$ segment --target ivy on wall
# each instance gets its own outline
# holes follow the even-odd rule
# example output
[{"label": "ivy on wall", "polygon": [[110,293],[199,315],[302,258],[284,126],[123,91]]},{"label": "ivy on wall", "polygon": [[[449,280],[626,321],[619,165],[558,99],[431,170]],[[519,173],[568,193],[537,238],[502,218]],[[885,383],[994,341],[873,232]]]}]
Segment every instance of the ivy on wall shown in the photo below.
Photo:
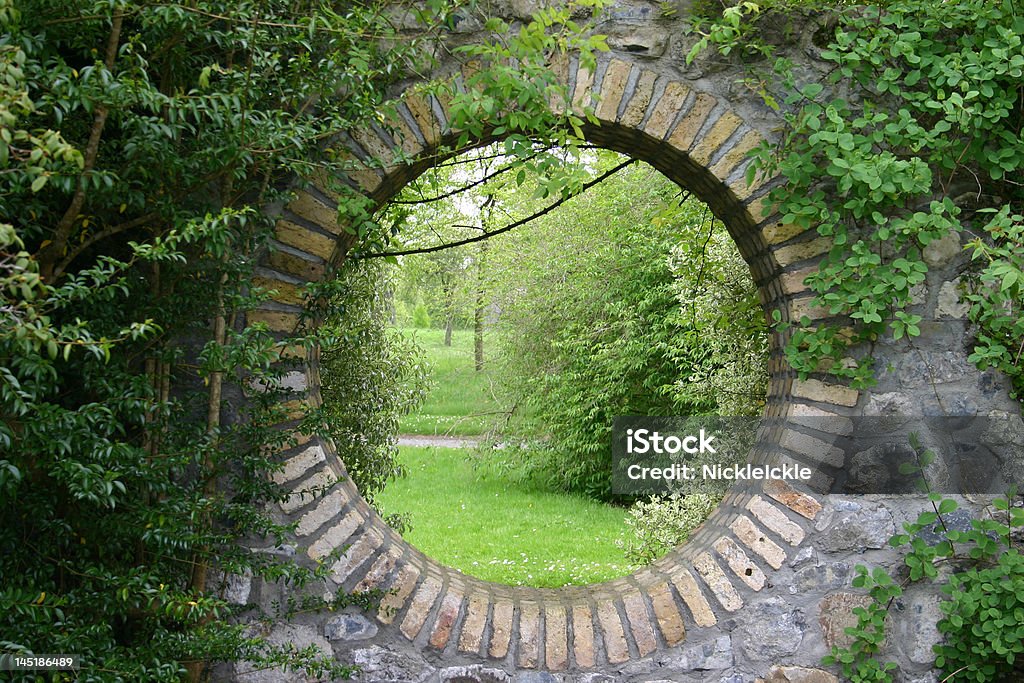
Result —
[{"label": "ivy on wall", "polygon": [[[922,252],[930,243],[952,233],[967,234],[981,267],[968,274],[966,297],[972,304],[969,317],[978,329],[972,358],[981,368],[997,367],[1009,375],[1018,396],[1024,387],[1020,319],[1024,296],[1020,235],[1024,208],[1022,121],[1024,117],[1024,16],[1014,2],[899,0],[853,7],[838,1],[829,10],[838,24],[820,58],[833,66],[825,83],[799,84],[789,60],[777,60],[774,71],[783,95],[765,92],[768,103],[784,102],[787,128],[780,146],[762,145],[749,173],[781,174],[788,182],[771,193],[784,220],[832,239],[833,248],[807,283],[816,296],[814,303],[853,325],[817,324],[807,318],[779,323],[779,329],[791,331],[785,356],[802,377],[824,371],[864,388],[875,380],[871,356],[850,359],[848,350],[861,342],[918,337],[922,318],[910,311],[912,291],[929,272]],[[734,49],[768,53],[770,49],[750,37],[764,13],[807,9],[804,2],[738,2],[708,24],[696,48],[715,44],[724,54]]]}]

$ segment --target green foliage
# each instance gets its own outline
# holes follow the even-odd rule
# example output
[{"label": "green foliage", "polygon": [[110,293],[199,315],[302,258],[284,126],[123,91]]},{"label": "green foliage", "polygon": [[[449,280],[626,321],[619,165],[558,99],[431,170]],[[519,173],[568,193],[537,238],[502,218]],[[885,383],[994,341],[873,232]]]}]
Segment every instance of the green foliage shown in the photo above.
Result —
[{"label": "green foliage", "polygon": [[1014,548],[999,556],[992,567],[976,568],[953,576],[944,590],[950,599],[940,605],[945,617],[937,626],[947,641],[937,647],[936,665],[944,671],[956,672],[959,679],[984,683],[1011,679],[1024,673],[1024,556]]},{"label": "green foliage", "polygon": [[[921,513],[915,522],[903,523],[904,532],[893,536],[888,543],[894,548],[908,547],[904,559],[909,582],[940,580],[939,565],[945,562],[967,563],[970,568],[949,574],[941,589],[950,599],[939,604],[945,617],[937,625],[945,640],[934,647],[937,667],[951,676],[981,682],[1012,680],[1024,670],[1018,656],[1024,652],[1024,643],[1021,639],[1021,617],[1024,612],[1024,559],[1014,544],[1014,530],[1024,527],[1024,508],[1013,506],[1015,490],[996,500],[992,504],[1004,517],[972,520],[972,529],[964,532],[948,528],[943,517],[959,509],[956,501],[928,491],[932,509]],[[896,665],[890,662],[882,663],[876,658],[886,638],[885,621],[893,601],[903,595],[903,587],[880,567],[871,571],[859,564],[853,586],[867,590],[872,600],[867,606],[854,608],[859,624],[845,630],[854,640],[848,648],[834,647],[823,663],[841,665],[844,675],[854,683],[873,681],[891,683]],[[904,469],[905,473],[922,472],[934,461],[935,453],[921,448],[916,438],[911,436],[918,462]],[[921,537],[921,531],[941,529],[946,539],[931,545]]]},{"label": "green foliage", "polygon": [[685,541],[691,532],[706,520],[717,506],[721,499],[720,495],[705,493],[693,493],[686,495],[653,496],[647,501],[638,501],[631,506],[625,521],[630,535],[617,541],[617,546],[622,549],[628,561],[639,566],[648,564]]},{"label": "green foliage", "polygon": [[412,312],[412,320],[413,326],[419,329],[429,329],[432,325],[432,320],[425,303],[421,298],[415,305]]},{"label": "green foliage", "polygon": [[[1019,266],[1020,243],[1004,239],[1024,201],[1019,184],[1008,178],[1024,166],[1024,146],[1018,132],[1024,64],[1023,18],[1011,2],[899,0],[834,14],[840,23],[822,57],[834,64],[828,84],[801,85],[794,80],[791,63],[779,60],[775,80],[787,94],[764,93],[768,102],[785,101],[788,130],[780,148],[763,147],[750,173],[782,174],[789,182],[771,193],[786,221],[833,239],[834,247],[807,283],[816,294],[816,304],[853,322],[852,338],[833,325],[812,325],[809,320],[789,321],[779,327],[792,332],[785,350],[788,360],[803,378],[822,368],[861,387],[874,382],[870,356],[847,361],[848,346],[889,335],[894,339],[919,336],[921,317],[909,310],[911,289],[928,273],[921,251],[931,242],[953,232],[969,230],[986,237],[984,244],[999,244],[989,275],[1001,279]],[[981,328],[974,359],[982,367],[995,365],[1019,377],[1019,360],[1002,336],[1015,328],[997,312],[1005,295],[986,288],[971,315]],[[729,19],[705,40],[728,50],[741,42],[744,4],[730,9]],[[962,192],[970,192],[980,200],[976,205],[965,201]]]},{"label": "green foliage", "polygon": [[977,238],[969,244],[973,251],[973,260],[983,262],[983,269],[969,273],[969,290],[965,299],[971,303],[969,317],[979,328],[973,352],[969,358],[981,368],[995,367],[1004,372],[1013,382],[1012,396],[1024,400],[1024,299],[1024,224],[1024,217],[1019,214],[1011,215],[1005,206],[986,226],[987,239]]},{"label": "green foliage", "polygon": [[[746,353],[763,349],[763,338],[747,347],[730,339],[759,335],[764,322],[740,257],[727,249],[728,236],[712,237],[699,205],[674,199],[675,187],[649,169],[624,170],[538,225],[507,254],[510,261],[500,283],[498,331],[501,356],[500,382],[515,417],[504,433],[529,440],[530,449],[508,449],[492,457],[506,458],[509,467],[556,487],[599,497],[609,496],[611,464],[611,422],[615,415],[701,413],[725,409],[757,412],[764,397],[762,356]],[[723,388],[737,391],[726,403],[715,400]],[[731,380],[732,374],[751,378],[748,386]],[[726,322],[735,313],[731,330]]]},{"label": "green foliage", "polygon": [[[322,413],[333,441],[350,477],[371,506],[388,481],[406,474],[397,460],[396,436],[400,418],[423,402],[427,387],[427,371],[420,348],[388,325],[390,282],[386,264],[351,260],[346,263],[339,275],[337,292],[328,309],[335,313],[324,322],[324,333],[335,340],[322,349],[321,369],[322,393],[327,399]],[[396,516],[387,521],[399,530],[408,523]]]}]

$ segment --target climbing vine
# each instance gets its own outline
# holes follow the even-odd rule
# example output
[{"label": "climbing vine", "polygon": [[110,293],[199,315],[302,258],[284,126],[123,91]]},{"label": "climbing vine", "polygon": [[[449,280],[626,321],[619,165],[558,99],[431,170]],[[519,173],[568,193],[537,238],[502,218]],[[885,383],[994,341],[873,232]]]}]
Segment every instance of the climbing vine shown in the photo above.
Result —
[{"label": "climbing vine", "polygon": [[[1024,109],[1024,18],[1014,2],[900,0],[854,8],[835,3],[837,28],[820,56],[833,67],[824,83],[801,84],[787,59],[776,60],[774,71],[785,95],[765,90],[767,101],[784,103],[787,128],[781,146],[762,145],[748,174],[780,174],[788,182],[770,193],[785,222],[830,238],[832,250],[806,282],[815,294],[815,304],[847,324],[817,324],[808,319],[775,322],[790,333],[785,355],[802,377],[824,370],[861,388],[875,381],[871,355],[849,358],[850,348],[860,343],[919,336],[922,317],[912,309],[912,292],[929,272],[923,251],[931,243],[954,233],[972,236],[976,257],[985,259],[984,272],[970,275],[971,320],[979,327],[973,359],[981,367],[996,366],[1008,373],[1019,393],[1023,377],[1018,319],[1022,304],[1020,231],[1024,189],[1017,178],[1024,163],[1024,141],[1020,135]],[[745,36],[744,18],[752,19],[779,3],[743,3],[730,8],[702,35],[700,45],[715,44],[726,53]]]},{"label": "climbing vine", "polygon": [[[904,533],[894,535],[888,542],[893,548],[905,548],[906,582],[900,583],[881,567],[857,566],[853,587],[866,590],[871,602],[853,609],[858,624],[845,630],[852,640],[847,647],[834,646],[822,663],[839,665],[846,677],[854,683],[891,683],[897,665],[877,658],[886,640],[886,621],[891,606],[903,595],[905,584],[927,580],[940,582],[940,573],[949,578],[941,581],[941,590],[948,598],[939,605],[944,616],[936,625],[944,640],[933,647],[936,667],[950,676],[946,680],[963,680],[984,683],[1017,679],[1024,671],[1024,623],[1019,616],[1024,608],[1024,559],[1015,541],[1024,525],[1024,508],[1014,506],[1015,491],[993,501],[990,518],[972,520],[971,530],[961,531],[947,525],[946,516],[958,510],[958,502],[926,490],[932,509],[920,514],[916,521],[903,523]],[[918,459],[908,470],[922,474],[936,457],[912,435],[911,442]],[[924,531],[938,532],[944,540],[931,544],[922,537]],[[952,573],[940,572],[944,566],[952,567]]]}]

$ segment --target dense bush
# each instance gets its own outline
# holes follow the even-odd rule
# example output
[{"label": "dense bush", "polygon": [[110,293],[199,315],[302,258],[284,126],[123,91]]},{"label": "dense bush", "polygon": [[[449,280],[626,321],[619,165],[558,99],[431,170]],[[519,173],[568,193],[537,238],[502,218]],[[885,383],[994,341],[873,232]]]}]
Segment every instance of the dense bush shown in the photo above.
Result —
[{"label": "dense bush", "polygon": [[[341,168],[323,154],[323,140],[380,112],[383,86],[419,54],[414,41],[369,42],[364,35],[386,36],[392,29],[376,8],[360,4],[339,15],[320,4],[279,0],[157,4],[119,0],[0,0],[0,526],[0,651],[82,655],[78,681],[174,681],[201,676],[208,662],[250,660],[261,666],[280,664],[345,675],[346,669],[288,644],[272,647],[232,621],[241,609],[220,598],[225,573],[247,573],[300,586],[316,579],[314,572],[246,549],[256,539],[280,543],[289,533],[264,513],[283,493],[266,476],[279,466],[270,457],[289,444],[287,434],[271,427],[284,419],[278,369],[270,369],[286,345],[313,345],[313,338],[280,340],[260,326],[242,327],[242,315],[267,297],[255,283],[254,257],[266,248],[273,227],[261,207],[290,197],[281,185],[297,173]],[[319,422],[311,415],[299,428],[309,434]]]},{"label": "dense bush", "polygon": [[943,671],[956,672],[961,679],[983,683],[1014,680],[1024,676],[1024,557],[1015,549],[1009,549],[997,557],[991,566],[983,566],[952,576],[944,590],[950,599],[940,605],[945,616],[937,625],[945,640],[936,648],[938,655],[936,663]]},{"label": "dense bush", "polygon": [[[427,371],[421,352],[414,343],[389,326],[391,302],[390,274],[386,265],[369,261],[349,261],[340,275],[336,294],[329,307],[333,314],[325,324],[325,332],[334,338],[322,351],[321,366],[322,393],[327,398],[323,413],[332,438],[349,474],[366,500],[373,506],[375,495],[393,478],[405,475],[396,458],[398,425],[400,416],[422,403],[427,387]],[[393,514],[387,521],[399,531],[408,526],[408,519]]]},{"label": "dense bush", "polygon": [[653,496],[649,499],[638,501],[631,506],[625,521],[629,535],[617,541],[617,545],[622,549],[627,560],[638,565],[648,564],[685,541],[693,530],[707,519],[721,500],[721,494],[693,492],[685,495],[676,494]]},{"label": "dense bush", "polygon": [[528,439],[529,449],[503,453],[510,465],[556,487],[606,499],[611,493],[611,423],[614,416],[733,413],[756,414],[764,400],[766,343],[763,316],[745,266],[725,232],[696,201],[679,201],[679,188],[649,168],[634,167],[623,171],[561,209],[552,220],[541,220],[507,249],[509,264],[499,268],[497,338],[501,348],[500,381],[516,416],[505,431]]}]

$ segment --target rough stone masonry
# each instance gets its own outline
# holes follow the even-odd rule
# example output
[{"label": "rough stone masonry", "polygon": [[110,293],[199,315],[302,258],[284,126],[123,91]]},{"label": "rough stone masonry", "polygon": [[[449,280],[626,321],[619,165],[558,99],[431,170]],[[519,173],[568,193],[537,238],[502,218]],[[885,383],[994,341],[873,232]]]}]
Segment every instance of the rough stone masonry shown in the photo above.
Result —
[{"label": "rough stone masonry", "polygon": [[[856,563],[895,569],[900,559],[885,541],[928,505],[920,496],[826,495],[830,478],[855,463],[866,468],[877,454],[835,453],[816,445],[853,429],[853,419],[872,415],[898,426],[927,415],[992,416],[1005,451],[998,465],[1007,481],[1024,481],[1024,426],[1002,376],[973,368],[964,345],[970,331],[957,284],[966,262],[956,235],[928,246],[930,275],[916,293],[914,312],[923,316],[922,334],[914,343],[881,341],[870,350],[883,372],[871,391],[857,391],[820,376],[799,382],[780,357],[781,338],[773,339],[767,417],[789,420],[751,453],[752,463],[809,463],[823,478],[801,491],[778,480],[733,492],[684,546],[628,577],[588,587],[547,590],[492,585],[440,565],[408,545],[375,515],[344,476],[344,464],[330,444],[309,436],[281,455],[286,465],[276,479],[295,491],[274,513],[282,521],[297,522],[295,537],[285,546],[264,548],[302,563],[330,562],[330,576],[317,592],[383,590],[385,595],[376,613],[307,614],[267,627],[271,642],[311,646],[362,669],[358,681],[568,683],[711,681],[718,683],[830,683],[839,679],[819,663],[832,646],[846,641],[844,630],[866,598],[849,586]],[[668,18],[653,1],[621,0],[612,4],[597,27],[611,46],[592,73],[572,57],[553,65],[577,107],[591,102],[601,125],[586,125],[588,140],[645,161],[706,202],[730,230],[757,283],[766,312],[779,311],[784,319],[824,319],[803,282],[830,245],[827,239],[780,220],[766,196],[779,179],[761,176],[748,186],[744,178],[749,150],[774,137],[781,118],[744,85],[742,66],[708,51],[689,66],[688,2]],[[299,286],[326,277],[349,245],[327,185],[317,179],[287,206],[267,208],[278,217],[276,240],[261,262],[260,279],[281,293],[248,318],[283,334],[294,329],[303,306]],[[370,158],[395,160],[395,150],[423,160],[452,136],[443,100],[406,90],[412,80],[394,91],[404,101],[390,125],[352,132],[345,141],[354,166],[346,181],[381,204],[429,165],[429,161],[362,164]],[[901,681],[931,683],[939,596],[925,587],[909,591],[893,609],[885,656],[899,663]],[[286,379],[296,398],[288,405],[293,419],[320,401],[316,355]],[[822,77],[811,25],[785,50],[806,83]],[[232,577],[229,594],[235,602],[268,605],[285,598],[286,587]],[[240,681],[301,681],[302,675],[280,671],[248,671],[240,667],[221,671],[222,678]],[[479,39],[480,22],[467,15],[448,38],[454,46]],[[513,0],[492,10],[515,21],[536,8],[530,0]],[[986,511],[986,496],[965,496],[960,524]],[[437,72],[460,83],[461,64],[448,58]],[[824,417],[833,434],[809,428],[805,419]],[[329,484],[328,494],[314,497],[308,491]]]}]

